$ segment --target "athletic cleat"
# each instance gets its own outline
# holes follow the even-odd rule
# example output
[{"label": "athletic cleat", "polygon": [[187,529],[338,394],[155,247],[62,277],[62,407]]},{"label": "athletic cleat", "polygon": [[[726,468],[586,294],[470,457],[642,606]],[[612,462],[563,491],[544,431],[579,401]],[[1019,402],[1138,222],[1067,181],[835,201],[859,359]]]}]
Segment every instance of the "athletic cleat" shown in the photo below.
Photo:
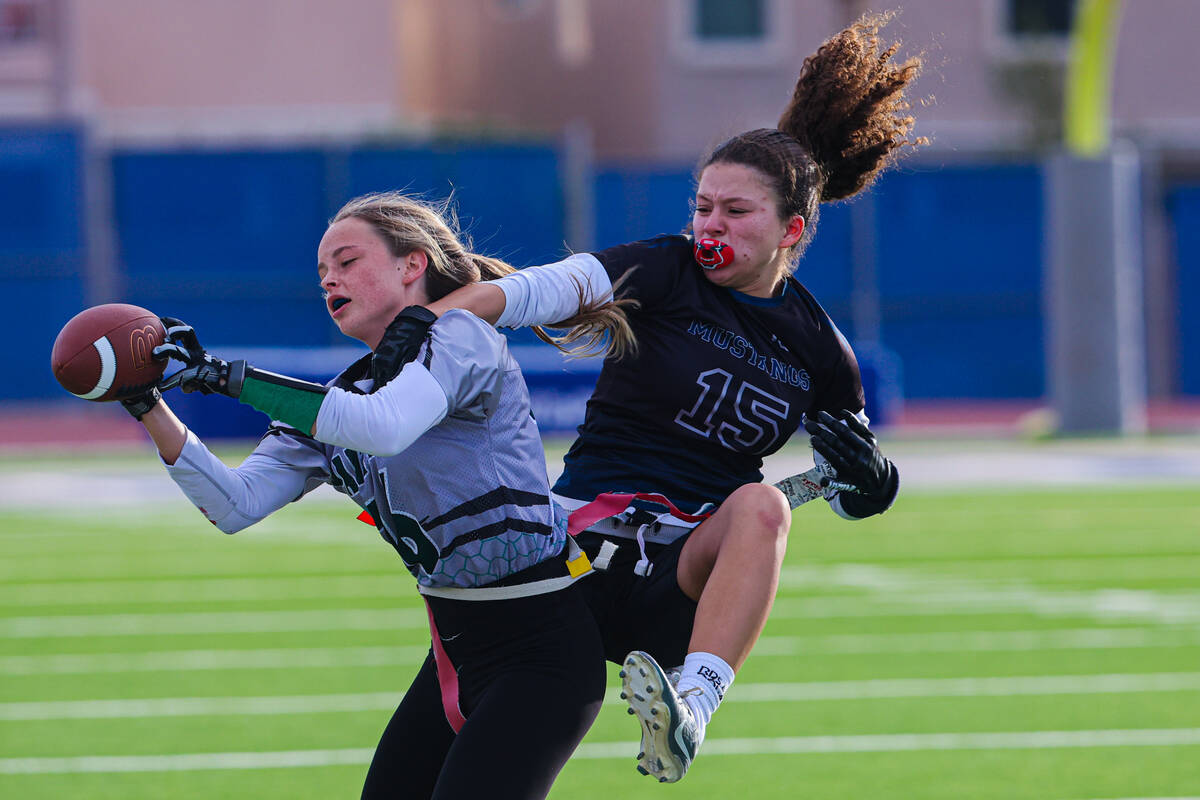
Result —
[{"label": "athletic cleat", "polygon": [[651,656],[641,651],[633,651],[626,658],[622,672],[622,696],[629,700],[628,712],[637,716],[642,728],[641,749],[638,758],[638,771],[656,778],[661,782],[676,782],[682,778],[695,758],[702,739],[691,710],[668,677]]}]

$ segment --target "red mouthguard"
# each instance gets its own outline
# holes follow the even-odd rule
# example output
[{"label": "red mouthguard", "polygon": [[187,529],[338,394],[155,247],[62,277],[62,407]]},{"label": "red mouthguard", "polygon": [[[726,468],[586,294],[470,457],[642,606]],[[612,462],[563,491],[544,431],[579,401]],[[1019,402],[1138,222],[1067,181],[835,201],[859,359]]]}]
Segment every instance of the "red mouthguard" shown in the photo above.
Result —
[{"label": "red mouthguard", "polygon": [[727,244],[715,239],[700,239],[695,242],[694,254],[696,262],[705,269],[717,269],[728,266],[734,262],[734,253],[732,247]]}]

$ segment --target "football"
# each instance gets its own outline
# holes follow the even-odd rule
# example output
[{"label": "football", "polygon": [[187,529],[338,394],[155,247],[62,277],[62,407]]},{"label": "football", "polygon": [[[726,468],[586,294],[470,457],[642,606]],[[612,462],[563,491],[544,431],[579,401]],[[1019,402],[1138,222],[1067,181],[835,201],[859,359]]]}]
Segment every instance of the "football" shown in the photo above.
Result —
[{"label": "football", "polygon": [[115,303],[95,306],[80,313],[67,322],[58,335],[52,348],[51,365],[56,379],[67,391],[83,399],[101,402],[123,399],[142,393],[158,382],[165,371],[166,361],[154,360],[152,350],[165,341],[165,329],[158,316],[143,308],[128,304]]}]

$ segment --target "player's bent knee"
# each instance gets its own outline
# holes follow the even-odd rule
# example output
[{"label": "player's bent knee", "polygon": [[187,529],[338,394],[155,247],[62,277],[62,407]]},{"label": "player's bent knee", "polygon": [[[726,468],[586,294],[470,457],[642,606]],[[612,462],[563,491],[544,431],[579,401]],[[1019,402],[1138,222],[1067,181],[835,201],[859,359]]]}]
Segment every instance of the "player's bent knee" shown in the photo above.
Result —
[{"label": "player's bent knee", "polygon": [[722,510],[728,509],[741,521],[753,521],[753,526],[769,536],[786,537],[791,521],[790,509],[786,498],[780,490],[768,484],[745,484],[733,492],[722,505]]}]

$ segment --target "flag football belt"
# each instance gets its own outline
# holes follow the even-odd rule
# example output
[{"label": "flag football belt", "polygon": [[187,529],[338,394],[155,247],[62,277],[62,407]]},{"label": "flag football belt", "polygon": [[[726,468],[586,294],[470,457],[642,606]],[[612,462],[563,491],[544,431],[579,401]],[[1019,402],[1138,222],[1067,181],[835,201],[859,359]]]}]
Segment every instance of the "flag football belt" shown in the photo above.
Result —
[{"label": "flag football belt", "polygon": [[[479,601],[501,600],[538,595],[561,590],[593,571],[592,564],[571,535],[566,538],[567,559],[563,563],[567,571],[566,575],[561,574],[562,567],[556,557],[552,558],[502,579],[497,584],[481,587],[431,587],[418,584],[418,591],[424,595],[460,600]],[[376,527],[376,522],[370,513],[364,510],[355,518],[360,521]]]},{"label": "flag football belt", "polygon": [[[583,502],[555,495],[554,500],[568,510],[568,533],[574,536],[586,530],[596,533],[609,534],[614,533],[609,527],[597,524],[610,519],[614,528],[623,527],[636,528],[647,525],[654,527],[671,527],[683,531],[692,529],[711,515],[711,504],[694,515],[680,511],[665,495],[651,493],[606,493],[600,495],[590,502]],[[650,542],[669,544],[675,537],[657,539],[651,535]],[[633,535],[615,534],[632,539]]]},{"label": "flag football belt", "polygon": [[[592,573],[593,569],[587,556],[571,536],[566,541],[566,561],[560,561],[556,556],[503,579],[497,584],[479,587],[434,587],[418,585],[418,590],[422,595],[456,600],[475,601],[488,601],[512,599],[540,595],[565,589],[578,580]],[[562,574],[564,566],[567,574]]]},{"label": "flag football belt", "polygon": [[[634,568],[635,574],[648,577],[653,567],[646,551],[645,544],[648,538],[654,543],[654,536],[664,526],[678,529],[682,532],[689,531],[712,515],[703,508],[698,514],[689,514],[681,511],[664,495],[653,493],[606,493],[570,511],[568,521],[568,532],[572,537],[585,530],[596,533],[636,539],[641,556]],[[605,570],[618,546],[606,539],[594,563],[594,569]],[[612,520],[612,530],[597,524],[605,520]],[[660,537],[659,543],[665,544],[679,537]],[[618,531],[622,526],[635,530],[632,535]],[[555,498],[561,505],[563,498]]]}]

